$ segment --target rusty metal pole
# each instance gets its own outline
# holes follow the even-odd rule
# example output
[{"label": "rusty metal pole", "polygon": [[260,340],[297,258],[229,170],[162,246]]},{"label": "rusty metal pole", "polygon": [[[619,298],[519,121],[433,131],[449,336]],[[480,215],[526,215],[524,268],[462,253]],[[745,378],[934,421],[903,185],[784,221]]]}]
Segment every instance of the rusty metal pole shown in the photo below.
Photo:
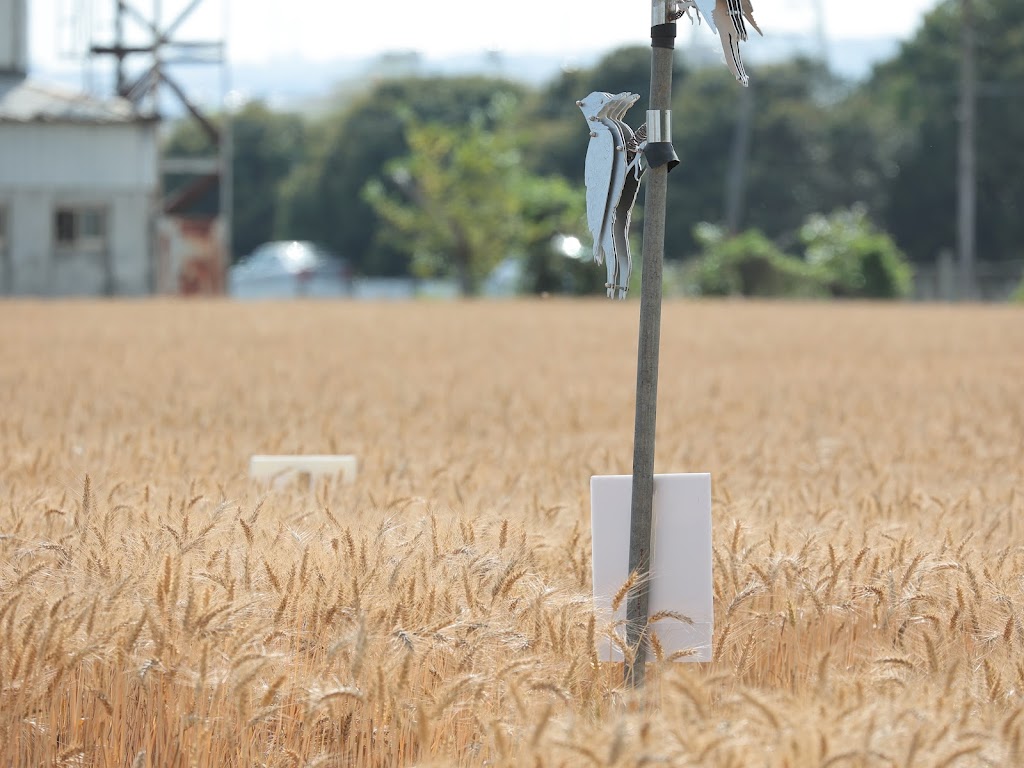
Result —
[{"label": "rusty metal pole", "polygon": [[678,161],[671,145],[671,95],[676,25],[667,0],[652,0],[652,59],[650,100],[647,118],[648,144],[645,154],[648,161],[645,198],[634,447],[629,554],[629,572],[638,576],[627,597],[627,646],[634,651],[632,658],[627,655],[624,673],[627,687],[638,687],[644,684],[649,610],[649,583],[654,483],[654,464],[662,299],[662,283],[667,202],[668,173]]}]

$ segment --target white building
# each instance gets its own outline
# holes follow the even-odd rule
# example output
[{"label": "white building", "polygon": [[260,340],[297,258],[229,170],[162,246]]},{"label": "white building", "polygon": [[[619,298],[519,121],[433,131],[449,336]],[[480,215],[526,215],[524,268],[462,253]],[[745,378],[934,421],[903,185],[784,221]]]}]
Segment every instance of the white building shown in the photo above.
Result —
[{"label": "white building", "polygon": [[154,286],[155,221],[159,205],[158,142],[156,121],[139,117],[125,100],[102,101],[62,88],[36,82],[27,77],[27,0],[0,0],[0,295],[134,295],[152,293]]}]

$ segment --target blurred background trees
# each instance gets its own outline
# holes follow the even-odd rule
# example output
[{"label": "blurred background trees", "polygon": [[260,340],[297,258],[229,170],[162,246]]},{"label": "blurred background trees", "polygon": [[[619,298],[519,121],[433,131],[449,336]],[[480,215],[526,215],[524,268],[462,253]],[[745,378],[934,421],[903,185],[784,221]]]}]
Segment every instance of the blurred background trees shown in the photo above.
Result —
[{"label": "blurred background trees", "polygon": [[[679,63],[674,78],[675,146],[682,162],[670,178],[666,258],[686,267],[684,283],[694,292],[899,297],[912,292],[911,268],[931,272],[956,249],[956,202],[961,4],[948,0],[928,15],[919,32],[861,83],[843,82],[818,61],[802,59],[758,66],[749,91],[738,88],[723,66],[695,69]],[[590,245],[583,214],[583,166],[589,131],[573,101],[594,90],[647,92],[650,62],[647,46],[612,50],[592,68],[564,72],[541,88],[485,77],[392,79],[376,82],[342,107],[316,118],[276,112],[262,103],[247,104],[235,117],[235,259],[266,239],[315,239],[348,259],[359,275],[458,275],[465,290],[474,291],[490,268],[509,257],[521,260],[524,289],[532,291],[598,291],[603,281],[600,268],[586,263]],[[1024,259],[1024,151],[1024,4],[1017,0],[974,0],[978,46],[978,250],[983,267]],[[169,138],[178,155],[198,148],[202,137],[185,124]],[[568,237],[583,240],[578,262],[557,245]],[[645,118],[643,99],[626,116],[635,127]],[[638,205],[633,232],[640,232],[643,211]]]},{"label": "blurred background trees", "polygon": [[431,277],[454,271],[463,295],[477,295],[481,282],[507,253],[514,251],[521,236],[524,214],[524,185],[530,182],[521,163],[518,147],[502,116],[511,106],[511,101],[504,110],[496,105],[504,99],[497,99],[486,109],[475,112],[462,126],[441,122],[420,122],[411,116],[403,134],[409,154],[386,164],[382,175],[365,182],[362,195],[385,226],[379,228],[379,238],[385,238],[397,250],[410,250],[412,271],[418,276]]},{"label": "blurred background trees", "polygon": [[466,125],[472,116],[486,113],[496,95],[523,96],[523,85],[485,78],[418,78],[384,81],[350,104],[342,113],[326,116],[318,144],[311,146],[305,161],[297,166],[281,188],[283,213],[277,225],[277,237],[301,237],[318,241],[350,260],[359,273],[388,276],[410,274],[414,250],[413,244],[402,245],[384,231],[384,223],[362,193],[367,182],[383,177],[388,163],[408,154],[406,124],[435,123],[457,128]]}]

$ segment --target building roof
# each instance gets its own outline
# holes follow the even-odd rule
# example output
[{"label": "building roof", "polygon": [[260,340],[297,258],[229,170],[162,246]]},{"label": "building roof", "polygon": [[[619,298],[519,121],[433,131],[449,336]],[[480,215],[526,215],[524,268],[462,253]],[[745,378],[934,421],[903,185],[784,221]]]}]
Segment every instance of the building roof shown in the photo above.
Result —
[{"label": "building roof", "polygon": [[123,99],[101,100],[61,86],[9,75],[0,75],[0,122],[35,123],[120,124],[151,121],[152,118],[140,116],[128,101]]}]

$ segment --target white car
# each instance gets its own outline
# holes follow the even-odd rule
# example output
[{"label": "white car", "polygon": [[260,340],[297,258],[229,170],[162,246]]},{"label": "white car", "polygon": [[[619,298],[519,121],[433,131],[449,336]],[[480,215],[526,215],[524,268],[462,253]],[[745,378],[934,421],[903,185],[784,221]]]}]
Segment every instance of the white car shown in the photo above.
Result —
[{"label": "white car", "polygon": [[352,281],[350,268],[345,261],[313,243],[304,241],[277,241],[263,244],[228,270],[228,294],[234,298],[253,299],[314,297],[345,297],[351,295]]}]

